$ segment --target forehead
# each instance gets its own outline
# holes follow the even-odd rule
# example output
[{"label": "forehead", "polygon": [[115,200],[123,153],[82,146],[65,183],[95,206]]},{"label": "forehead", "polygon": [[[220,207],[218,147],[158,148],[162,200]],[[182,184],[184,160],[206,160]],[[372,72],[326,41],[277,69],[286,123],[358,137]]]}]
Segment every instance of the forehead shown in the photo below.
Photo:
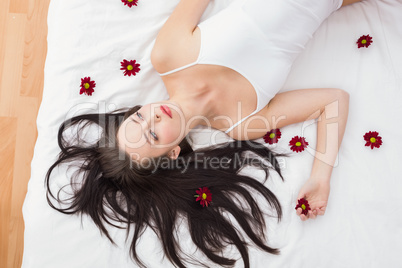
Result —
[{"label": "forehead", "polygon": [[134,115],[130,115],[127,119],[125,119],[119,128],[118,133],[118,138],[122,146],[124,144],[125,146],[134,148],[141,147],[147,143],[145,139],[143,139],[143,131],[141,125],[135,120]]},{"label": "forehead", "polygon": [[134,115],[130,115],[127,119],[123,121],[123,122],[119,128],[117,135],[118,142],[120,149],[128,153],[132,157],[136,155],[140,156],[149,153],[150,149],[150,145],[143,136],[143,132],[140,125],[132,120]]}]

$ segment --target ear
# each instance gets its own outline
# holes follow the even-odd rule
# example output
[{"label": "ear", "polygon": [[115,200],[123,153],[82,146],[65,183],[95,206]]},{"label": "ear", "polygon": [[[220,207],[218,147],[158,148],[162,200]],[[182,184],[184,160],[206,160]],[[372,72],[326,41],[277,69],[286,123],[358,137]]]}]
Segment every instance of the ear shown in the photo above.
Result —
[{"label": "ear", "polygon": [[179,147],[178,145],[169,152],[168,153],[168,157],[172,159],[173,160],[177,159],[177,158],[179,155],[181,150],[180,145]]}]

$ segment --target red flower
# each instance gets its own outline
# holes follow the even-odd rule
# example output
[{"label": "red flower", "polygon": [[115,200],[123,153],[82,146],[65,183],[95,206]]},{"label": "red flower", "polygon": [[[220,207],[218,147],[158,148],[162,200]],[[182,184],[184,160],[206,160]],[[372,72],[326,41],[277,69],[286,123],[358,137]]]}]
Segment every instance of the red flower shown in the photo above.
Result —
[{"label": "red flower", "polygon": [[375,131],[374,132],[370,131],[366,133],[365,132],[364,139],[366,142],[365,146],[371,146],[371,150],[372,149],[375,147],[379,148],[382,143],[382,137],[378,136],[379,133]]},{"label": "red flower", "polygon": [[96,85],[95,81],[91,81],[89,77],[81,78],[81,87],[80,94],[86,93],[85,94],[89,95],[87,96],[92,96],[92,94],[94,91],[94,89],[93,89]]},{"label": "red flower", "polygon": [[202,187],[204,188],[199,188],[199,190],[196,190],[197,195],[194,195],[194,197],[197,197],[196,201],[200,201],[200,203],[204,208],[204,205],[208,207],[209,204],[212,200],[212,195],[210,191],[207,187]]},{"label": "red flower", "polygon": [[270,144],[277,143],[278,141],[281,137],[281,133],[280,129],[276,128],[278,129],[273,129],[263,136],[265,142]]},{"label": "red flower", "polygon": [[292,147],[290,149],[296,152],[300,152],[304,151],[305,147],[306,149],[307,145],[309,145],[307,141],[306,141],[304,137],[294,136],[289,143],[289,147],[290,146]]},{"label": "red flower", "polygon": [[308,201],[304,198],[302,198],[298,200],[298,203],[296,207],[295,206],[296,211],[298,208],[302,208],[302,214],[307,215],[309,210],[311,210],[310,205],[309,207]]},{"label": "red flower", "polygon": [[358,40],[356,43],[357,43],[358,47],[358,48],[365,47],[367,48],[373,41],[372,42],[372,37],[368,35],[362,35]]},{"label": "red flower", "polygon": [[137,4],[138,0],[123,0],[121,1],[125,4],[123,5],[126,5],[131,8],[133,5],[137,6]]},{"label": "red flower", "polygon": [[121,70],[125,70],[124,72],[124,76],[128,75],[129,76],[133,75],[135,76],[137,72],[141,71],[140,70],[139,66],[141,65],[139,64],[137,64],[135,60],[128,61],[124,59],[121,63],[122,68],[119,69]]}]

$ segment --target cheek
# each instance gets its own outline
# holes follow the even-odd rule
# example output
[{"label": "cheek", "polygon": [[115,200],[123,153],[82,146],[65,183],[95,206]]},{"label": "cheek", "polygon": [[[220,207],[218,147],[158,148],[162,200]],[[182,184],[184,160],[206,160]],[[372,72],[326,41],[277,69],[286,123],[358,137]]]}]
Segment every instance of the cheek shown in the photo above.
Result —
[{"label": "cheek", "polygon": [[175,124],[167,124],[164,126],[163,137],[166,142],[172,142],[176,140],[180,134],[180,129],[179,127],[174,125]]}]

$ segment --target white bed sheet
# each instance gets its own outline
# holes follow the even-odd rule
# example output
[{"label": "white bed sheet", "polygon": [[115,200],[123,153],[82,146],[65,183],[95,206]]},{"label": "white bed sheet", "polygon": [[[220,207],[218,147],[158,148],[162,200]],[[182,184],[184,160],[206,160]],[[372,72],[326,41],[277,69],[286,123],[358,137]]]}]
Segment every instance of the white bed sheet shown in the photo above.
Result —
[{"label": "white bed sheet", "polygon": [[[402,267],[399,257],[402,247],[402,164],[402,147],[399,138],[402,132],[400,124],[402,111],[402,55],[400,51],[402,40],[402,0],[366,0],[359,3],[344,7],[332,14],[320,27],[304,51],[297,59],[282,92],[299,88],[328,87],[342,88],[350,93],[350,106],[348,123],[331,181],[331,190],[326,215],[302,223],[294,209],[299,189],[310,174],[316,143],[316,122],[312,120],[284,127],[278,144],[271,146],[274,150],[290,152],[288,142],[294,135],[305,136],[311,148],[306,151],[281,160],[285,183],[274,172],[266,185],[278,196],[285,216],[279,224],[272,220],[268,222],[269,245],[280,247],[281,255],[275,256],[250,248],[251,267],[365,267]],[[118,0],[72,1],[51,0],[48,15],[48,52],[46,60],[43,98],[37,120],[38,136],[31,165],[32,171],[23,208],[25,226],[23,268],[40,267],[138,267],[130,260],[128,248],[124,242],[125,231],[109,228],[117,246],[111,244],[88,218],[61,214],[49,207],[46,201],[44,183],[45,174],[59,152],[57,141],[57,130],[63,120],[82,113],[111,111],[117,108],[160,100],[168,97],[162,81],[150,63],[150,53],[158,32],[179,1],[152,0],[139,2],[137,7],[129,8]],[[174,267],[163,256],[160,244],[153,232],[148,229],[139,242],[140,256],[149,267]],[[122,59],[136,59],[142,70],[135,76],[123,76],[120,66]],[[372,150],[364,146],[363,135],[369,131],[378,131],[383,140],[383,146]],[[93,96],[79,95],[80,79],[89,75],[97,84]],[[204,20],[233,2],[228,0],[212,0],[201,19]],[[212,132],[198,128],[193,134],[198,146],[206,145]],[[68,174],[63,166],[54,171],[52,179],[61,185],[68,181]],[[358,49],[355,43],[359,36],[367,34],[374,38],[371,47]],[[186,230],[182,228],[184,243],[192,248],[185,236]],[[244,267],[240,259],[235,267]],[[261,174],[246,170],[256,176]]]}]

